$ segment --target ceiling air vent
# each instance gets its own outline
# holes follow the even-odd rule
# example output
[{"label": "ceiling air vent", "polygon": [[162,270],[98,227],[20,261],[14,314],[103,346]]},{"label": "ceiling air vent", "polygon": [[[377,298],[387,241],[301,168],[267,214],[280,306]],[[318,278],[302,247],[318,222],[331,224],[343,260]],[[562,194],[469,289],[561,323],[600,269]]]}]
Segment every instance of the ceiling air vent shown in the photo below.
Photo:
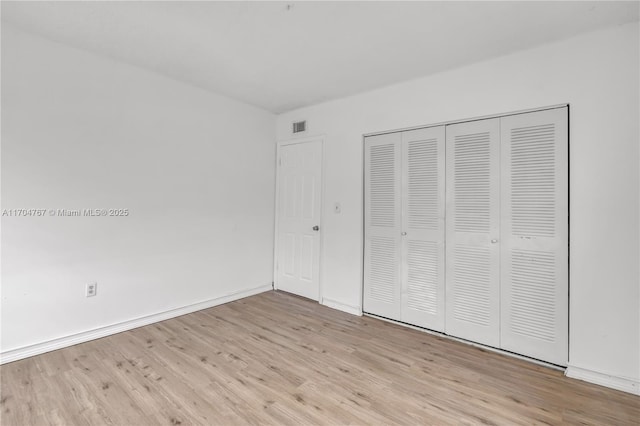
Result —
[{"label": "ceiling air vent", "polygon": [[304,132],[306,131],[306,121],[300,121],[296,122],[293,122],[292,126],[292,130],[293,134]]}]

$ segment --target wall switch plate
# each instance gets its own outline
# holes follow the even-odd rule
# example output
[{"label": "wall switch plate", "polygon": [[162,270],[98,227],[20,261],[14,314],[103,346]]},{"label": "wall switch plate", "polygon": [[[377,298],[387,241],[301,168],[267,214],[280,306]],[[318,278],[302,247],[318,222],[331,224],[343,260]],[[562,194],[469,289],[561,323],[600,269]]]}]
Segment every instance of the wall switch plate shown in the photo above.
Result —
[{"label": "wall switch plate", "polygon": [[341,212],[341,204],[339,202],[335,202],[334,207],[334,214],[340,214]]},{"label": "wall switch plate", "polygon": [[97,282],[93,282],[86,285],[86,297],[92,297],[97,295]]}]

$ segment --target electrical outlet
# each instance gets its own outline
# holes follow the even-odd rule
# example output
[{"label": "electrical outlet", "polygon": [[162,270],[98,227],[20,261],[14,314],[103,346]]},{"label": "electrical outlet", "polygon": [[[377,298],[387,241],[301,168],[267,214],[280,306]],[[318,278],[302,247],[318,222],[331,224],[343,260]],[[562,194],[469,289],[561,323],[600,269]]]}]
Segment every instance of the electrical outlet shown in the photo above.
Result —
[{"label": "electrical outlet", "polygon": [[97,295],[97,282],[93,282],[86,285],[86,297],[92,297]]}]

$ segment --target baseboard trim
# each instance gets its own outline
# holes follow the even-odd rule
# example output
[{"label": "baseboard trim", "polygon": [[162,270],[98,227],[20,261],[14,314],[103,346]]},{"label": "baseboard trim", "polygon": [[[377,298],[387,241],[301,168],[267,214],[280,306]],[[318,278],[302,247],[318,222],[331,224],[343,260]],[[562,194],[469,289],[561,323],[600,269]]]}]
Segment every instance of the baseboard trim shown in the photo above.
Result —
[{"label": "baseboard trim", "polygon": [[585,368],[569,365],[564,373],[568,377],[603,386],[626,392],[637,395],[640,395],[640,381],[628,378],[616,376],[591,370]]},{"label": "baseboard trim", "polygon": [[0,365],[59,349],[126,331],[158,322],[184,315],[254,295],[273,290],[270,283],[262,286],[231,293],[226,295],[189,305],[157,313],[110,325],[27,346],[6,351],[0,353]]},{"label": "baseboard trim", "polygon": [[353,315],[362,316],[362,310],[358,307],[347,304],[323,297],[321,304],[328,307],[348,313]]}]

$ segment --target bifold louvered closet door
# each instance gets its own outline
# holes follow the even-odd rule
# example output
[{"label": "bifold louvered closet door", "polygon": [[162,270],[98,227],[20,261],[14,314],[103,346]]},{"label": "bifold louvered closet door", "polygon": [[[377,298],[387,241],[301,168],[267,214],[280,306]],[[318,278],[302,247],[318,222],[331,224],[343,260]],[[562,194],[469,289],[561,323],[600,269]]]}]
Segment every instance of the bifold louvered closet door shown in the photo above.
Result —
[{"label": "bifold louvered closet door", "polygon": [[501,251],[501,348],[565,366],[568,360],[568,230],[568,108],[550,110],[505,117],[501,119]]},{"label": "bifold louvered closet door", "polygon": [[365,266],[363,311],[405,322],[557,364],[566,366],[568,357],[568,107],[366,137],[365,142]]},{"label": "bifold louvered closet door", "polygon": [[448,334],[566,366],[568,355],[568,117],[567,107],[547,110],[457,124],[447,126],[446,287],[446,330]]},{"label": "bifold louvered closet door", "polygon": [[446,333],[492,346],[499,346],[500,314],[500,273],[499,266],[500,254],[498,242],[500,223],[500,119],[496,118],[446,126],[446,197]]},{"label": "bifold louvered closet door", "polygon": [[365,209],[367,213],[365,217],[364,272],[364,288],[363,307],[365,311],[396,320],[401,318],[401,228],[401,133],[391,133],[367,138],[365,148]]},{"label": "bifold louvered closet door", "polygon": [[444,126],[366,137],[365,144],[365,252],[364,310],[381,316],[440,331],[444,330],[444,143]]}]

